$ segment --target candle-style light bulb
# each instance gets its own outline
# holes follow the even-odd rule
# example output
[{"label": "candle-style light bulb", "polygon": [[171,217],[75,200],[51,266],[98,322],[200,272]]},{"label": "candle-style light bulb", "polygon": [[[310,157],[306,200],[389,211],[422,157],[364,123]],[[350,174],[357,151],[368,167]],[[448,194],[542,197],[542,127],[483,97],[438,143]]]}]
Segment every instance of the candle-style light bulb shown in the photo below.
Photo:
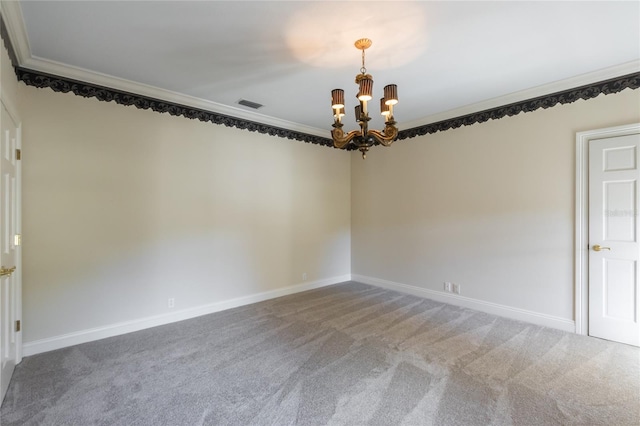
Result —
[{"label": "candle-style light bulb", "polygon": [[390,106],[386,104],[386,100],[385,98],[381,98],[380,101],[380,105],[381,115],[388,117],[390,114]]}]

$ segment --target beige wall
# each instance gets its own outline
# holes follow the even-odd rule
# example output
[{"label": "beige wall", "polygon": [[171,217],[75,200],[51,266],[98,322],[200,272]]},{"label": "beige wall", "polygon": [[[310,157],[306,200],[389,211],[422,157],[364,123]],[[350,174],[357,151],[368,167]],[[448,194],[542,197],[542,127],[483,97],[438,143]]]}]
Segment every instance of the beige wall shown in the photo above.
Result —
[{"label": "beige wall", "polygon": [[24,343],[112,324],[168,313],[168,298],[175,298],[175,310],[187,309],[302,283],[303,272],[311,282],[350,274],[350,160],[348,154],[332,149],[104,102],[20,85],[20,106],[23,113]]},{"label": "beige wall", "polygon": [[439,292],[445,280],[461,284],[463,298],[573,320],[573,267],[575,132],[640,121],[640,91],[630,91],[420,137],[373,149],[366,161],[340,151],[60,93],[18,85],[4,51],[2,58],[2,90],[13,94],[23,122],[24,343],[174,312],[167,308],[167,298],[175,297],[177,311],[299,284],[305,271],[310,282],[353,274]]},{"label": "beige wall", "polygon": [[10,62],[9,56],[2,40],[0,40],[0,88],[3,98],[9,98],[9,102],[16,102],[18,97],[18,82],[13,68]]},{"label": "beige wall", "polygon": [[442,291],[444,281],[461,284],[461,296],[569,320],[573,319],[574,291],[573,256],[574,250],[575,132],[626,124],[640,121],[640,91],[625,90],[621,93],[529,113],[398,142],[388,148],[374,148],[364,161],[355,153],[352,158],[352,273],[435,291]]}]

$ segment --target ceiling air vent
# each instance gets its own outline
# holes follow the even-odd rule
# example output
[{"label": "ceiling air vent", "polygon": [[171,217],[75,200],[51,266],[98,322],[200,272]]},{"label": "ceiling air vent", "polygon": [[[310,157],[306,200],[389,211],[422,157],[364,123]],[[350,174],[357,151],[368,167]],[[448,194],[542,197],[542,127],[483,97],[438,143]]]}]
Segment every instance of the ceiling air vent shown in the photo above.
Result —
[{"label": "ceiling air vent", "polygon": [[254,109],[258,109],[262,107],[263,107],[263,105],[258,103],[243,99],[242,98],[239,102],[238,100],[238,104],[244,106]]}]

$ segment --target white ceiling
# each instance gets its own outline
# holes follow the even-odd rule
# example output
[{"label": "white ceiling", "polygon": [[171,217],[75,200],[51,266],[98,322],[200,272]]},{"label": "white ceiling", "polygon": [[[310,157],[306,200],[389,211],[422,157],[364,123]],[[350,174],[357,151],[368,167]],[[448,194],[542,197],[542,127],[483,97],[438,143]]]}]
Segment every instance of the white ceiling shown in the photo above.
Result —
[{"label": "white ceiling", "polygon": [[[401,128],[413,127],[442,119],[640,70],[640,1],[569,2],[434,2],[226,1],[105,1],[20,1],[22,22],[11,22],[13,36],[25,33],[28,40],[17,43],[22,66],[94,82],[109,83],[112,87],[177,99],[197,106],[328,137],[331,123],[330,90],[343,87],[347,100],[347,130],[356,125],[352,114],[357,87],[353,81],[360,68],[360,52],[352,45],[357,38],[368,37],[374,41],[367,53],[367,68],[374,78],[374,96],[382,97],[382,86],[397,83],[400,101],[394,112]],[[265,105],[257,113],[236,104],[242,98]],[[371,108],[376,118],[375,127],[381,127],[377,103]],[[20,15],[3,13],[7,22]]]}]

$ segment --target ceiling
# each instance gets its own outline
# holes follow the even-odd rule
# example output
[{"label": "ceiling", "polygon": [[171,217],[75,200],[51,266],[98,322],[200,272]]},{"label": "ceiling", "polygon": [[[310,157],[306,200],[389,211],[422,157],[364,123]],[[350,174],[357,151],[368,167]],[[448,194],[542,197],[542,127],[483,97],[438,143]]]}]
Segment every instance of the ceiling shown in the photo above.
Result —
[{"label": "ceiling", "polygon": [[[374,43],[366,53],[366,67],[374,79],[374,96],[382,97],[382,86],[397,83],[400,101],[394,112],[400,128],[404,129],[614,77],[640,70],[640,2],[522,2],[395,1],[373,2],[345,1],[124,1],[25,1],[17,3],[3,2],[3,13],[21,66],[37,70],[174,101],[277,126],[328,137],[331,123],[330,90],[343,87],[347,101],[346,131],[356,127],[353,111],[357,87],[353,81],[361,66],[361,53],[352,45],[356,39],[368,36]],[[257,111],[238,105],[241,98],[265,105]],[[375,127],[382,127],[377,101],[371,108]]]}]

